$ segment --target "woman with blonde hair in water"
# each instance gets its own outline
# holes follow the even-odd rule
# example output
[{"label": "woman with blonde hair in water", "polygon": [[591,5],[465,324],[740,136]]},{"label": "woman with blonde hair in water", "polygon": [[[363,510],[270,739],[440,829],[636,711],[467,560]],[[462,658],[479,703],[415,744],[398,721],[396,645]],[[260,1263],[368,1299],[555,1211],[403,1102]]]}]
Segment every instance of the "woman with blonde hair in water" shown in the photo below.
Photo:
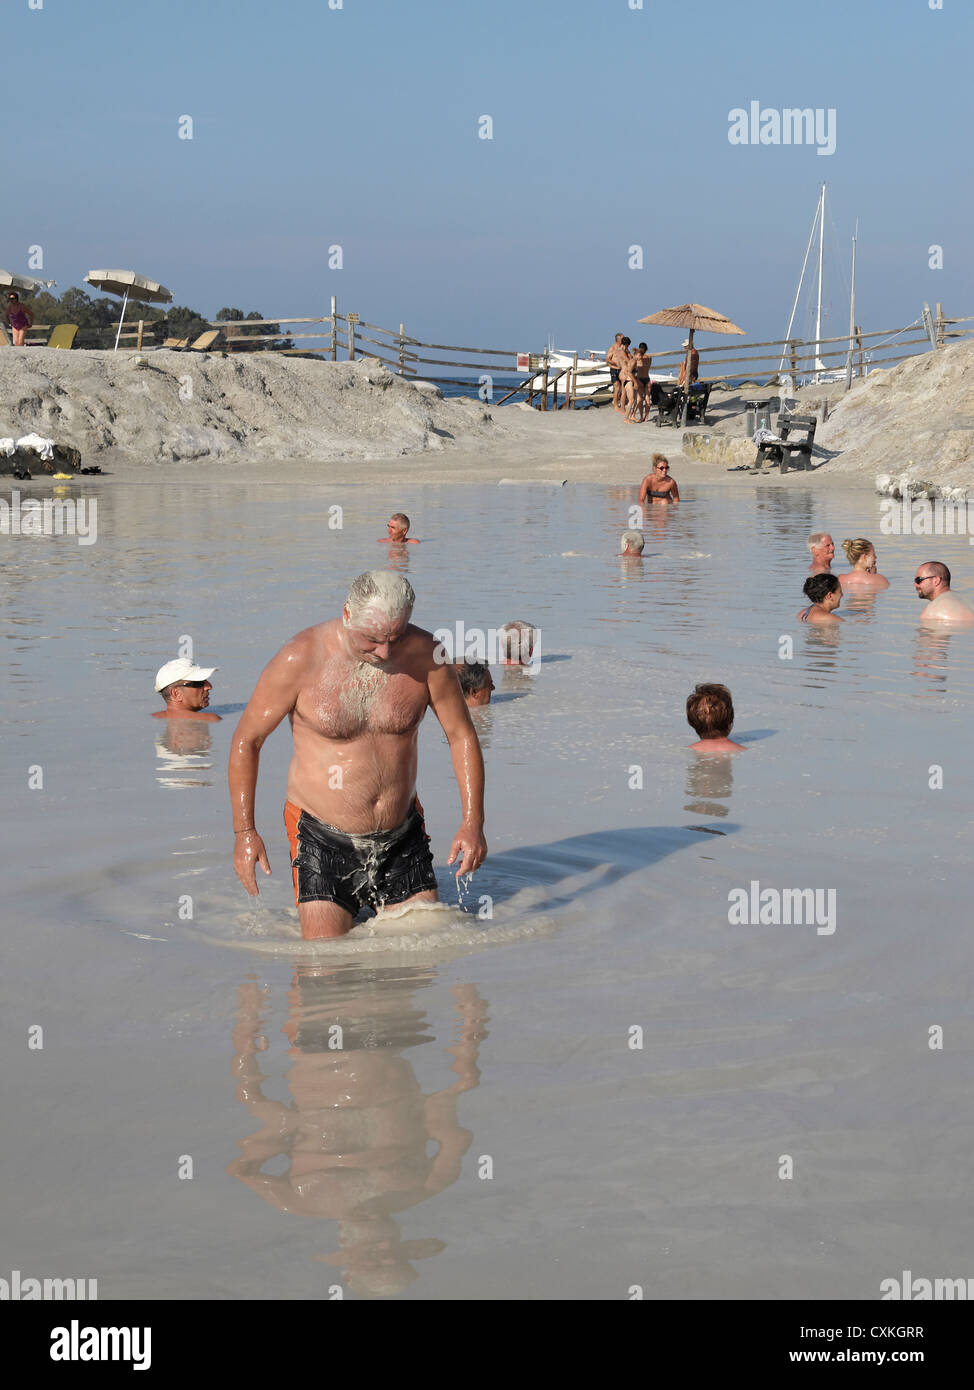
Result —
[{"label": "woman with blonde hair in water", "polygon": [[842,547],[852,568],[850,572],[839,577],[843,591],[866,592],[878,591],[889,587],[889,581],[878,573],[876,553],[871,542],[862,537],[854,539],[847,539],[842,542]]},{"label": "woman with blonde hair in water", "polygon": [[652,472],[644,477],[640,488],[639,501],[640,507],[647,501],[665,505],[678,504],[680,500],[677,482],[670,476],[668,459],[661,454],[653,454],[652,459]]}]

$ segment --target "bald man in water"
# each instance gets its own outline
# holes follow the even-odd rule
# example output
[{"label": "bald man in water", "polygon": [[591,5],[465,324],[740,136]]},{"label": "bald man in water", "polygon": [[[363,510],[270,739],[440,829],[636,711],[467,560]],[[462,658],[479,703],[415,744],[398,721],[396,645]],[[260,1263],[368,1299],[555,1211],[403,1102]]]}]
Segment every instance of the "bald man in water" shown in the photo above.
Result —
[{"label": "bald man in water", "polygon": [[970,624],[974,622],[974,609],[958,596],[951,592],[951,574],[949,568],[941,562],[924,562],[917,567],[914,580],[917,597],[928,605],[921,617],[924,623],[944,622]]},{"label": "bald man in water", "polygon": [[342,936],[350,930],[362,906],[377,908],[438,900],[429,843],[416,793],[418,726],[431,706],[447,737],[462,804],[462,823],[452,842],[448,865],[460,858],[457,877],[473,872],[487,856],[483,824],[484,766],[480,747],[454,669],[429,633],[410,624],[415,595],[405,577],[389,571],[369,571],[353,581],[341,617],[304,630],[289,641],[265,668],[232,739],[229,780],[235,832],[234,867],[249,895],[257,896],[256,866],[270,874],[267,852],[253,820],[260,748],[286,715],[291,723],[294,746],[288,777],[285,822],[291,847],[294,886],[302,935],[307,939]]}]

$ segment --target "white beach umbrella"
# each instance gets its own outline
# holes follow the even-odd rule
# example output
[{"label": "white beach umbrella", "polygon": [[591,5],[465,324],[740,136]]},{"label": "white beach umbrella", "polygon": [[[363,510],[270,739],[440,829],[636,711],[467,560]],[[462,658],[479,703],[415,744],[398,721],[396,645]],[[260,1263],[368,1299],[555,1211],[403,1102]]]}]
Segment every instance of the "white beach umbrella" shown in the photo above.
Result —
[{"label": "white beach umbrella", "polygon": [[31,276],[20,275],[0,269],[0,286],[16,290],[23,290],[29,292],[36,292],[43,288],[51,289],[56,286],[56,281],[36,278]]},{"label": "white beach umbrella", "polygon": [[84,278],[87,283],[104,292],[123,296],[122,310],[114,350],[117,350],[128,300],[133,299],[139,302],[156,303],[166,303],[171,301],[173,297],[171,292],[159,283],[133,271],[123,270],[91,270]]}]

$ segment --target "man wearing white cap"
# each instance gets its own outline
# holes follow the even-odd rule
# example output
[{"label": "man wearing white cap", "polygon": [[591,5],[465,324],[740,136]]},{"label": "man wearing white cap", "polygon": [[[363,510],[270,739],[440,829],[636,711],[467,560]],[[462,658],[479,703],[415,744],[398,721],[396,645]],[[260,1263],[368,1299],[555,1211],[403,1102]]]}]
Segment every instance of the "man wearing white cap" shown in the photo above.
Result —
[{"label": "man wearing white cap", "polygon": [[178,658],[163,665],[156,674],[155,688],[163,697],[166,709],[152,713],[155,718],[183,718],[218,722],[222,716],[207,711],[211,686],[210,677],[219,668],[200,668],[187,658]]}]

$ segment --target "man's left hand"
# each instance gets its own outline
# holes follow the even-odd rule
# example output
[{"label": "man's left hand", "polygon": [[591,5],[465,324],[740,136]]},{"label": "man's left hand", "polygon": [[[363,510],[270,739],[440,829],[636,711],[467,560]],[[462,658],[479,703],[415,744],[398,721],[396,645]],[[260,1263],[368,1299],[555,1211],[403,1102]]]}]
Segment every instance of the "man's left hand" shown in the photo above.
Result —
[{"label": "man's left hand", "polygon": [[452,843],[447,866],[452,865],[457,858],[462,855],[461,862],[455,874],[458,878],[474,871],[483,863],[487,855],[487,844],[481,827],[470,825],[464,822],[458,831]]}]

